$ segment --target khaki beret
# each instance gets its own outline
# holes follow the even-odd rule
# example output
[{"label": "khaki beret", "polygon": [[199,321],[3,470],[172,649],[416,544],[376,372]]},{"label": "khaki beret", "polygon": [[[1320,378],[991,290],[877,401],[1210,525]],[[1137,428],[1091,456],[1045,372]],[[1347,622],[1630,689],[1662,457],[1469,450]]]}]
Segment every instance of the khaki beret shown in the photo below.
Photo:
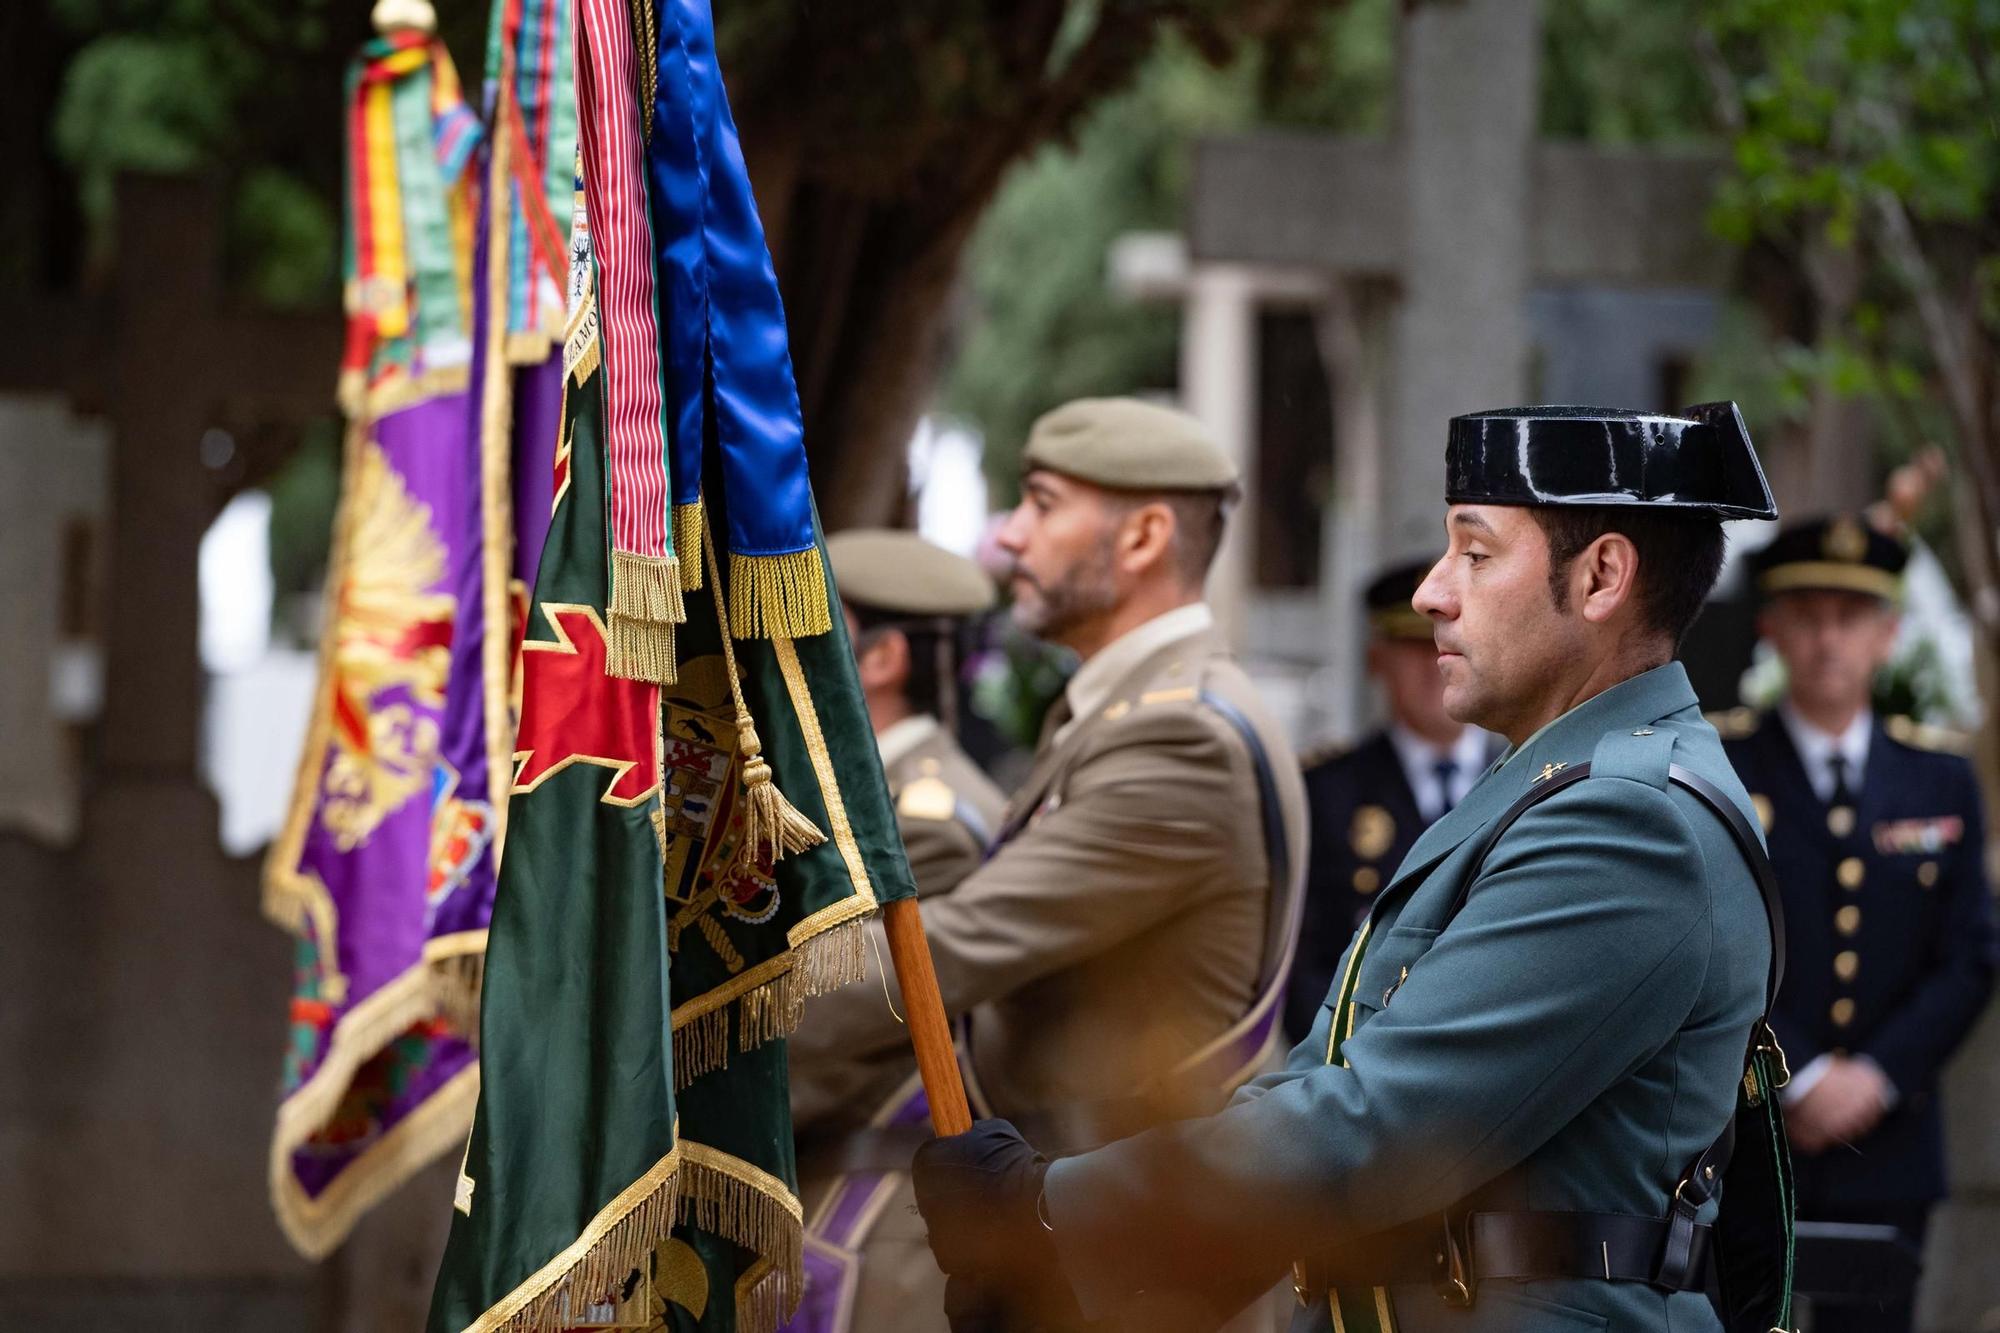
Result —
[{"label": "khaki beret", "polygon": [[1041,468],[1109,488],[1146,491],[1222,491],[1239,481],[1236,465],[1195,418],[1182,412],[1130,398],[1077,399],[1045,414],[1034,423],[1024,451],[1024,468]]},{"label": "khaki beret", "polygon": [[992,580],[973,562],[906,530],[857,529],[834,534],[827,541],[828,555],[840,595],[852,605],[888,612],[924,616],[961,616],[985,610],[995,602],[996,591]]}]

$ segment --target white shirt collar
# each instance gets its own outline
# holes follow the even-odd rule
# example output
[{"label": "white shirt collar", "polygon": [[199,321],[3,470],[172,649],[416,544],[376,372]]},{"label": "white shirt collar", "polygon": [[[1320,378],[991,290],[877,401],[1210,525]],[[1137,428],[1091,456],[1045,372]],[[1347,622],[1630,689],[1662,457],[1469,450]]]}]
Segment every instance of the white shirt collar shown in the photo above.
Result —
[{"label": "white shirt collar", "polygon": [[893,767],[938,731],[940,725],[935,717],[928,714],[914,714],[890,725],[876,736],[882,763],[885,769]]},{"label": "white shirt collar", "polygon": [[[1392,722],[1387,731],[1420,812],[1427,821],[1434,821],[1442,815],[1447,804],[1456,805],[1483,774],[1488,762],[1489,734],[1475,726],[1466,726],[1448,750],[1442,751],[1407,728]],[[1450,793],[1441,792],[1436,765],[1448,756],[1454,764]]]},{"label": "white shirt collar", "polygon": [[1802,762],[1809,780],[1820,800],[1831,800],[1835,789],[1835,781],[1829,761],[1836,752],[1846,758],[1846,776],[1850,790],[1858,794],[1871,742],[1873,723],[1873,711],[1863,708],[1842,733],[1836,736],[1821,731],[1801,717],[1786,700],[1779,705],[1779,715]]},{"label": "white shirt collar", "polygon": [[1083,719],[1092,716],[1110,703],[1110,696],[1125,675],[1151,655],[1170,644],[1209,630],[1215,624],[1212,612],[1205,602],[1196,602],[1170,610],[1127,631],[1080,665],[1064,689],[1072,716],[1056,731],[1053,741],[1060,742]]}]

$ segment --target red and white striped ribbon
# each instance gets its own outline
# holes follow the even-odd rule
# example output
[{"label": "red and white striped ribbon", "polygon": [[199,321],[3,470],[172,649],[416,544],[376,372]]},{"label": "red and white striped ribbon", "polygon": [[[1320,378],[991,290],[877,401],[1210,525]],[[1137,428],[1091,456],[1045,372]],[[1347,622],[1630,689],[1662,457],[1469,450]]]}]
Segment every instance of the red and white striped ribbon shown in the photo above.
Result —
[{"label": "red and white striped ribbon", "polygon": [[667,461],[651,227],[645,184],[641,116],[651,110],[637,106],[635,56],[626,0],[578,0],[577,84],[582,170],[599,279],[597,288],[604,354],[612,549],[656,558],[671,555],[669,475]]}]

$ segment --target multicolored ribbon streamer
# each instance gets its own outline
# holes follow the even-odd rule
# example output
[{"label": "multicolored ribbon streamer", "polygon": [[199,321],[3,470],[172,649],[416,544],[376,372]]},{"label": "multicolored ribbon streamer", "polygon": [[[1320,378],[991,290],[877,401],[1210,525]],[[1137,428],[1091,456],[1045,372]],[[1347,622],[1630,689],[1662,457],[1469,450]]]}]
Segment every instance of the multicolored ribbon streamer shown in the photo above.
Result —
[{"label": "multicolored ribbon streamer", "polygon": [[684,620],[681,571],[675,555],[660,352],[660,309],[654,276],[652,222],[646,198],[642,117],[635,88],[639,69],[625,0],[578,0],[577,74],[580,154],[596,265],[596,314],[601,323],[605,381],[611,559],[609,671],[621,677],[666,683],[675,679],[674,626]]},{"label": "multicolored ribbon streamer", "polygon": [[[563,331],[566,236],[561,222],[569,208],[576,134],[572,0],[495,0],[490,22],[487,60],[488,96],[495,136],[508,138],[507,180],[496,188],[504,190],[508,226],[504,346],[507,362],[519,366],[540,366]],[[512,95],[499,95],[502,81]]]},{"label": "multicolored ribbon streamer", "polygon": [[[676,534],[699,532],[704,454],[712,443],[718,452],[729,504],[730,626],[737,637],[795,637],[825,633],[830,627],[820,562],[814,552],[814,526],[800,411],[780,293],[715,54],[712,10],[706,0],[660,0],[658,67],[647,160],[657,257],[671,313],[667,341]],[[688,587],[699,586],[699,562],[688,558],[681,568]]]},{"label": "multicolored ribbon streamer", "polygon": [[478,119],[465,102],[444,44],[421,33],[401,32],[371,40],[363,49],[349,77],[349,144],[344,289],[347,329],[339,387],[340,405],[351,419],[368,419],[421,398],[465,387],[470,359],[470,256],[474,201],[472,175],[466,168],[483,136]]}]

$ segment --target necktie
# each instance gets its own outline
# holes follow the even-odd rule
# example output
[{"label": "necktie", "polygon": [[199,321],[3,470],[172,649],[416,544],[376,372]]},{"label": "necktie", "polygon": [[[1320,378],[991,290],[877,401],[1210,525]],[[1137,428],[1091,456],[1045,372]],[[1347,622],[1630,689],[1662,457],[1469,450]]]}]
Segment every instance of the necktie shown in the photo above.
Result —
[{"label": "necktie", "polygon": [[1447,756],[1436,761],[1433,767],[1438,786],[1439,798],[1438,814],[1440,818],[1451,810],[1455,803],[1453,787],[1457,766],[1454,758]]},{"label": "necktie", "polygon": [[1837,807],[1852,806],[1855,802],[1848,780],[1848,756],[1836,750],[1828,759],[1828,767],[1833,779],[1833,791],[1829,804]]}]

